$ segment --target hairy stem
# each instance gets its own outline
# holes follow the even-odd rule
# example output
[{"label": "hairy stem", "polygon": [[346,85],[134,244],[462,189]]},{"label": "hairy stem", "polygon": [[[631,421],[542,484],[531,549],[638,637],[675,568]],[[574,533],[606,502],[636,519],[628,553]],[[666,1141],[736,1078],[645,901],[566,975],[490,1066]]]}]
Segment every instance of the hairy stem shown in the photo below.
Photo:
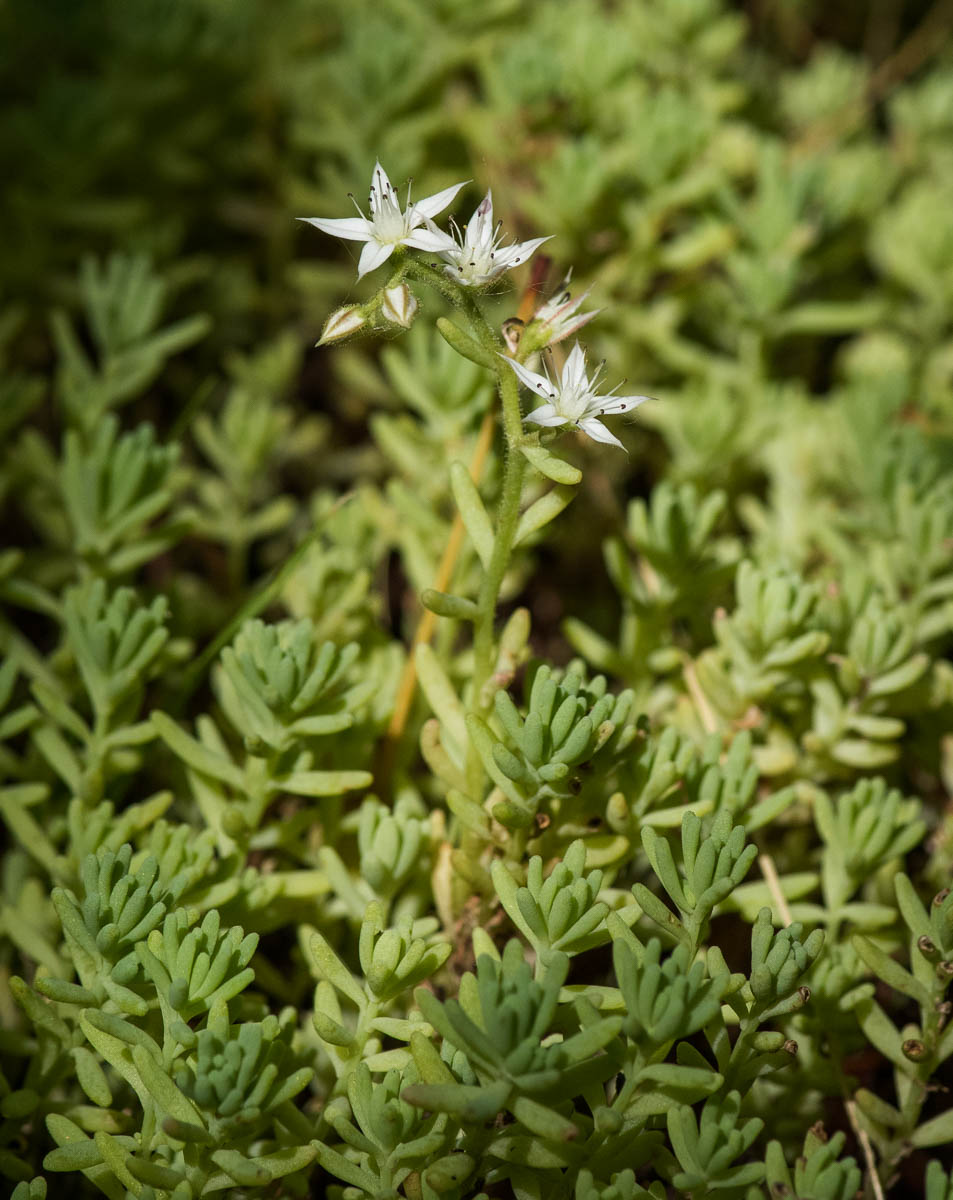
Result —
[{"label": "hairy stem", "polygon": [[[496,611],[499,595],[511,555],[521,507],[525,461],[518,449],[522,431],[517,379],[514,373],[503,365],[498,377],[502,405],[503,427],[506,444],[502,492],[498,508],[492,556],[482,581],[477,602],[479,613],[474,625],[474,670],[470,703],[470,711],[482,715],[489,707],[491,698],[485,694],[493,666],[495,649],[494,632]],[[467,776],[471,796],[478,802],[482,799],[483,781],[483,766],[473,745],[468,751]]]},{"label": "hairy stem", "polygon": [[[435,630],[437,617],[431,610],[424,610],[416,630],[400,680],[393,713],[379,752],[375,774],[375,786],[378,791],[387,792],[397,751],[413,702],[416,686],[416,663],[415,652],[418,646],[429,642]],[[463,518],[457,512],[445,550],[432,585],[436,591],[449,591],[464,534]],[[470,465],[471,478],[478,485],[491,446],[495,422],[495,413],[491,408],[484,416]]]},{"label": "hairy stem", "polygon": [[[502,408],[502,423],[505,441],[505,459],[502,492],[497,512],[493,550],[490,562],[484,574],[477,600],[478,615],[474,624],[474,669],[469,711],[482,715],[488,710],[491,697],[485,694],[494,664],[495,644],[494,635],[496,611],[500,592],[510,559],[521,507],[525,461],[518,448],[522,433],[518,380],[501,355],[501,341],[486,321],[472,292],[446,278],[443,272],[413,259],[406,262],[406,272],[409,277],[432,285],[466,315],[474,335],[490,354],[499,358],[497,376]],[[473,799],[481,802],[484,779],[483,766],[473,745],[468,750],[467,769],[468,788]]]}]

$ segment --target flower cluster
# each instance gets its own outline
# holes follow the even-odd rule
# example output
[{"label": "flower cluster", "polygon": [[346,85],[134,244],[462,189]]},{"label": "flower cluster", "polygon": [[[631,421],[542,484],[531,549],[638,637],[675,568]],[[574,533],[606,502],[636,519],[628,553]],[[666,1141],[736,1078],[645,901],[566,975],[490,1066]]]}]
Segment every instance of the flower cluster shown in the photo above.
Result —
[{"label": "flower cluster", "polygon": [[[300,218],[333,236],[365,243],[358,262],[358,279],[388,261],[399,246],[436,253],[442,261],[444,274],[464,288],[482,288],[529,258],[549,237],[504,244],[500,221],[494,224],[492,193],[488,191],[463,229],[451,218],[452,236],[439,228],[432,219],[452,202],[465,183],[455,184],[417,202],[411,202],[409,190],[404,210],[386,173],[378,161],[374,168],[368,202],[368,216],[358,207],[359,217],[342,219]],[[575,428],[597,441],[622,447],[622,443],[602,424],[601,416],[626,414],[649,398],[641,395],[616,396],[617,388],[603,394],[596,389],[604,364],[589,375],[584,353],[577,341],[557,376],[536,373],[514,357],[501,355],[523,385],[542,396],[546,402],[523,417],[523,421],[547,429]],[[506,339],[509,350],[525,357],[544,350],[572,334],[595,316],[597,311],[578,313],[589,291],[574,300],[567,289],[569,274],[553,297],[539,307],[518,337]],[[369,304],[344,306],[328,318],[319,345],[357,332],[378,312],[388,323],[410,327],[418,305],[403,279],[403,270],[400,266],[394,276]]]}]

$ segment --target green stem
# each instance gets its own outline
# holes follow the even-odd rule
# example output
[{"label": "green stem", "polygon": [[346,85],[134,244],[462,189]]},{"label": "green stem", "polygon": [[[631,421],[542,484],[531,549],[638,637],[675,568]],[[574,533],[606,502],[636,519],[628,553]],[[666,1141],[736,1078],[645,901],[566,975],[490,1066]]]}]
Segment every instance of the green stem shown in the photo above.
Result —
[{"label": "green stem", "polygon": [[102,800],[105,786],[106,766],[110,750],[108,743],[112,713],[112,704],[97,710],[87,748],[86,761],[81,784],[81,793],[84,804],[90,809]]},{"label": "green stem", "polygon": [[[477,601],[478,615],[474,625],[474,668],[470,706],[472,712],[483,715],[489,707],[491,699],[484,695],[494,664],[494,626],[499,595],[512,552],[521,507],[525,462],[518,449],[522,428],[516,375],[509,370],[498,376],[503,412],[503,424],[506,448],[502,493],[499,503],[492,555],[482,581]],[[483,766],[475,748],[471,746],[468,753],[467,776],[471,797],[480,803],[483,789]]]},{"label": "green stem", "polygon": [[[469,710],[482,716],[489,709],[490,699],[484,695],[493,668],[495,651],[494,633],[496,612],[500,592],[510,559],[519,518],[525,469],[525,459],[518,449],[522,436],[522,419],[519,400],[519,386],[515,374],[500,357],[497,377],[502,407],[502,422],[505,441],[505,459],[502,492],[498,508],[492,556],[483,577],[477,601],[478,615],[474,624],[474,670]],[[414,260],[407,260],[406,275],[434,287],[466,315],[476,338],[494,356],[500,356],[501,342],[484,317],[471,291],[455,284],[440,270]],[[467,777],[470,794],[478,803],[482,798],[484,779],[483,765],[473,745],[468,750]]]},{"label": "green stem", "polygon": [[338,1077],[326,1098],[315,1132],[315,1139],[322,1139],[328,1131],[329,1124],[324,1114],[330,1100],[347,1093],[347,1084],[351,1075],[364,1059],[364,1049],[373,1032],[372,1023],[380,1014],[384,1005],[368,994],[367,1004],[359,1012],[353,1040],[349,1049],[347,1068]]},{"label": "green stem", "polygon": [[610,1108],[624,1115],[636,1092],[640,1083],[640,1073],[647,1063],[648,1059],[641,1047],[632,1045],[622,1069],[625,1081],[622,1087],[613,1099]]},{"label": "green stem", "polygon": [[[425,284],[433,288],[457,308],[466,308],[472,320],[472,311],[477,310],[479,331],[482,342],[484,332],[493,340],[492,332],[475,305],[472,297],[448,278],[442,270],[418,259],[408,258],[401,263],[402,276]],[[494,343],[494,351],[498,348]]]}]

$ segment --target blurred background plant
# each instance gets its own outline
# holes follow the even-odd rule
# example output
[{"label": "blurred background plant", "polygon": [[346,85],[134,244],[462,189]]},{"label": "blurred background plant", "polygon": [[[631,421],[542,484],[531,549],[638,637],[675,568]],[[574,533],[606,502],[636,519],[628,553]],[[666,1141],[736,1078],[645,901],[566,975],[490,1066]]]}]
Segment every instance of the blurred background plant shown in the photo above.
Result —
[{"label": "blurred background plant", "polygon": [[[22,1200],[60,1192],[185,1199],[210,1193],[321,1195],[331,1176],[348,1196],[495,1196],[804,1196],[953,1195],[942,1154],[953,1138],[949,1112],[953,718],[953,19],[946,4],[599,0],[265,0],[6,3],[0,3],[0,214],[5,240],[0,262],[0,813],[9,834],[0,877],[0,1173]],[[516,282],[602,310],[584,338],[613,376],[657,397],[619,430],[630,456],[571,436],[561,465],[538,453],[503,597],[502,626],[487,720],[465,721],[473,659],[459,615],[479,589],[481,554],[466,466],[491,512],[503,473],[491,373],[465,354],[425,295],[413,330],[311,350],[330,312],[373,295],[351,252],[293,218],[344,213],[378,157],[418,197],[468,178],[456,214],[469,214],[488,187],[512,237],[555,236]],[[497,283],[481,298],[493,323],[531,316],[534,295]],[[491,783],[474,795],[470,747]]]}]

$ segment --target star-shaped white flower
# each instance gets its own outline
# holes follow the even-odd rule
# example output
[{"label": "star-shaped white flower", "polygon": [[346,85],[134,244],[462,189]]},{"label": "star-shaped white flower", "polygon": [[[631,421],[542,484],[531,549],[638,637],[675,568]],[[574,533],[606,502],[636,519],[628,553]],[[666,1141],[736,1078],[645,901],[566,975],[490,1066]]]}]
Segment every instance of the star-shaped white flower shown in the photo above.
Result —
[{"label": "star-shaped white flower", "polygon": [[451,226],[456,234],[452,247],[438,251],[447,264],[445,271],[453,278],[467,286],[482,286],[530,257],[548,237],[537,238],[505,246],[499,245],[502,238],[501,221],[494,227],[492,197],[489,190],[462,232],[451,217]]},{"label": "star-shaped white flower", "polygon": [[553,296],[535,311],[532,321],[538,325],[545,338],[543,345],[553,345],[569,336],[595,317],[602,310],[594,310],[584,313],[578,313],[579,309],[589,296],[592,289],[588,289],[574,299],[568,289],[572,273],[571,268]]},{"label": "star-shaped white flower", "polygon": [[547,402],[525,416],[524,421],[547,427],[576,426],[595,441],[625,447],[600,421],[602,416],[623,414],[639,406],[650,397],[640,395],[618,396],[612,392],[600,394],[595,389],[604,366],[597,367],[591,379],[587,376],[584,352],[577,342],[565,361],[558,383],[554,383],[547,375],[540,375],[511,359],[506,360],[523,384],[545,398]]},{"label": "star-shaped white flower", "polygon": [[431,252],[444,251],[457,246],[454,240],[434,227],[421,228],[451,202],[465,183],[459,183],[412,204],[408,196],[407,208],[402,212],[396,193],[379,161],[375,166],[368,201],[369,217],[365,217],[358,205],[359,217],[339,219],[299,218],[333,236],[345,239],[365,242],[358,264],[358,279],[382,265],[400,244]]}]

